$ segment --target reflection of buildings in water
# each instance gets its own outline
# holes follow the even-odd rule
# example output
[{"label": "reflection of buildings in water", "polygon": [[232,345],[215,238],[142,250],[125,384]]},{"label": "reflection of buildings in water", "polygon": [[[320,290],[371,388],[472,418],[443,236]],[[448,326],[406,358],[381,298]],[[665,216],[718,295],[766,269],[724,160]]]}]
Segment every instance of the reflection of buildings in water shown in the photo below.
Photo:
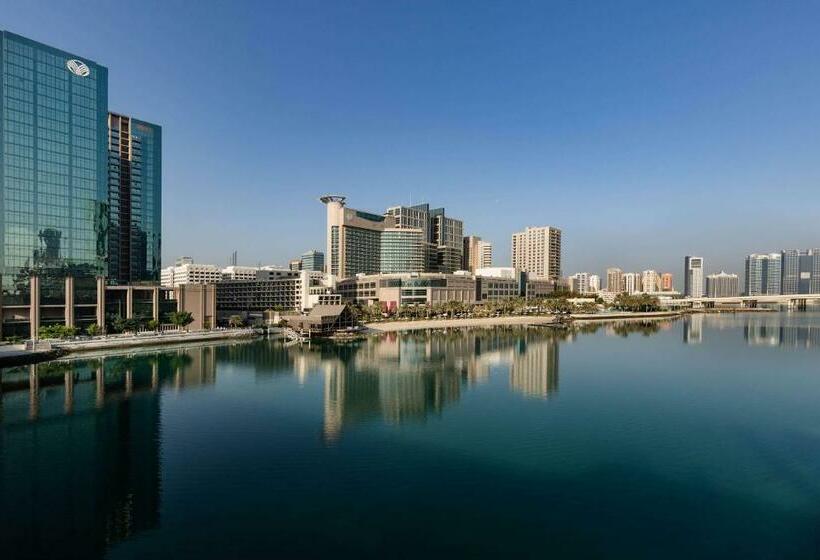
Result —
[{"label": "reflection of buildings in water", "polygon": [[202,346],[178,351],[172,359],[174,380],[174,387],[179,389],[216,384],[216,360],[214,347]]},{"label": "reflection of buildings in water", "polygon": [[522,339],[514,356],[510,368],[510,387],[530,397],[547,398],[558,391],[558,364],[559,346],[556,340],[552,339],[534,341]]},{"label": "reflection of buildings in water", "polygon": [[699,344],[702,342],[703,332],[703,326],[704,316],[701,314],[691,314],[684,318],[683,327],[683,339],[685,344]]},{"label": "reflection of buildings in water", "polygon": [[793,348],[820,348],[820,326],[802,325],[779,325],[760,323],[749,323],[744,328],[744,337],[749,346],[779,346]]},{"label": "reflection of buildings in water", "polygon": [[[102,558],[110,546],[135,534],[158,526],[160,497],[160,397],[149,390],[125,399],[113,399],[103,409],[95,409],[94,402],[95,383],[77,384],[74,372],[67,372],[62,376],[68,380],[64,385],[40,386],[34,396],[29,391],[28,400],[36,402],[37,413],[44,417],[38,421],[4,422],[0,427],[4,455],[0,463],[0,542],[7,557],[51,557],[63,555],[81,558]],[[3,394],[4,401],[26,395],[25,391]]]},{"label": "reflection of buildings in water", "polygon": [[324,380],[324,438],[329,441],[337,439],[345,426],[380,418],[386,422],[396,424],[408,421],[423,421],[431,414],[439,414],[449,404],[459,400],[464,385],[489,378],[492,369],[506,366],[512,387],[528,395],[545,397],[557,390],[558,341],[543,331],[529,334],[491,331],[475,332],[454,331],[431,336],[426,333],[393,334],[380,338],[369,338],[357,344],[336,347],[320,346],[316,348],[292,347],[285,350],[291,357],[295,373],[321,372]]},{"label": "reflection of buildings in water", "polygon": [[160,506],[160,386],[189,387],[215,382],[214,347],[195,347],[182,352],[166,352],[46,363],[3,370],[0,380],[0,437],[3,452],[0,458],[0,538],[3,554],[9,557],[52,557],[56,554],[80,558],[103,558],[111,545],[158,526]]}]

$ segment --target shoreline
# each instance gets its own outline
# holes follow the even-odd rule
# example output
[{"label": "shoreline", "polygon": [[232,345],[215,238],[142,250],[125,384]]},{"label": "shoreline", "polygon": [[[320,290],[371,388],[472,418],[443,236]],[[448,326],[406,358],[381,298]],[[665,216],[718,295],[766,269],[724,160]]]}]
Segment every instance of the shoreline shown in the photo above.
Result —
[{"label": "shoreline", "polygon": [[184,345],[195,342],[215,342],[245,339],[255,337],[259,334],[253,329],[239,329],[222,331],[198,331],[187,333],[160,334],[136,336],[116,336],[86,340],[54,340],[41,340],[51,344],[51,349],[29,350],[17,348],[0,352],[0,368],[34,364],[69,356],[79,355],[135,348],[144,348],[179,345]]},{"label": "shoreline", "polygon": [[[492,327],[503,326],[562,326],[566,324],[559,322],[556,315],[540,315],[536,316],[509,316],[482,318],[445,319],[432,319],[404,321],[373,322],[364,324],[369,333],[374,334],[420,330],[452,328]],[[569,316],[573,322],[596,322],[674,318],[682,317],[685,313],[681,311],[660,311],[639,313],[624,312],[600,314],[578,314]]]}]

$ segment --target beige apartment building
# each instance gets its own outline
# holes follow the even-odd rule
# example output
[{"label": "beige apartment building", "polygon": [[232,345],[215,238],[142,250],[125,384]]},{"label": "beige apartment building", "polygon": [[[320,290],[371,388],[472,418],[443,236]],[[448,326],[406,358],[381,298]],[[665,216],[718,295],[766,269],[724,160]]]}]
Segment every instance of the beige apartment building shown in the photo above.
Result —
[{"label": "beige apartment building", "polygon": [[477,236],[465,236],[463,239],[463,261],[462,266],[463,270],[469,271],[475,273],[478,269],[492,267],[492,256],[493,248],[492,244]]},{"label": "beige apartment building", "polygon": [[541,227],[527,227],[524,231],[512,234],[512,265],[516,270],[527,272],[530,276],[546,278],[557,281],[561,278],[561,230],[550,226]]}]

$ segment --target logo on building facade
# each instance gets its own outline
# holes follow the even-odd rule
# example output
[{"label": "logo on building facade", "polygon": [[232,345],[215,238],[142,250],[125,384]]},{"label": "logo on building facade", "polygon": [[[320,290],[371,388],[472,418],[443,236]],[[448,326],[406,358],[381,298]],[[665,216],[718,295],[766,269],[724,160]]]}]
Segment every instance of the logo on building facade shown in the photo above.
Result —
[{"label": "logo on building facade", "polygon": [[71,59],[66,62],[66,67],[74,74],[81,77],[86,77],[90,75],[90,70],[88,66],[80,60],[75,59]]}]

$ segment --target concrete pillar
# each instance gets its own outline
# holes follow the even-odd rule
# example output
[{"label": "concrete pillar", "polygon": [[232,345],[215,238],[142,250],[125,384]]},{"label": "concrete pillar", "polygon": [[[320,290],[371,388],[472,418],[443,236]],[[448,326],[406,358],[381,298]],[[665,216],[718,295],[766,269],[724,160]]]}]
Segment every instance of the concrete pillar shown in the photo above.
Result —
[{"label": "concrete pillar", "polygon": [[65,372],[64,379],[64,412],[68,414],[72,413],[73,409],[73,402],[74,380],[73,371]]},{"label": "concrete pillar", "polygon": [[126,292],[126,319],[130,319],[133,318],[133,309],[134,289],[132,286],[128,286]]},{"label": "concrete pillar", "polygon": [[105,323],[105,301],[106,297],[105,286],[105,278],[100,275],[97,279],[97,289],[96,312],[96,322],[104,334],[106,326]]},{"label": "concrete pillar", "polygon": [[160,317],[160,291],[159,287],[154,287],[152,290],[152,310],[153,312],[152,316],[155,321],[159,321]]},{"label": "concrete pillar", "polygon": [[65,324],[68,327],[74,327],[74,278],[71,276],[66,276],[65,281]]},{"label": "concrete pillar", "polygon": [[38,338],[38,332],[40,325],[40,280],[38,276],[32,275],[30,278],[30,317],[31,339],[36,341]]}]

